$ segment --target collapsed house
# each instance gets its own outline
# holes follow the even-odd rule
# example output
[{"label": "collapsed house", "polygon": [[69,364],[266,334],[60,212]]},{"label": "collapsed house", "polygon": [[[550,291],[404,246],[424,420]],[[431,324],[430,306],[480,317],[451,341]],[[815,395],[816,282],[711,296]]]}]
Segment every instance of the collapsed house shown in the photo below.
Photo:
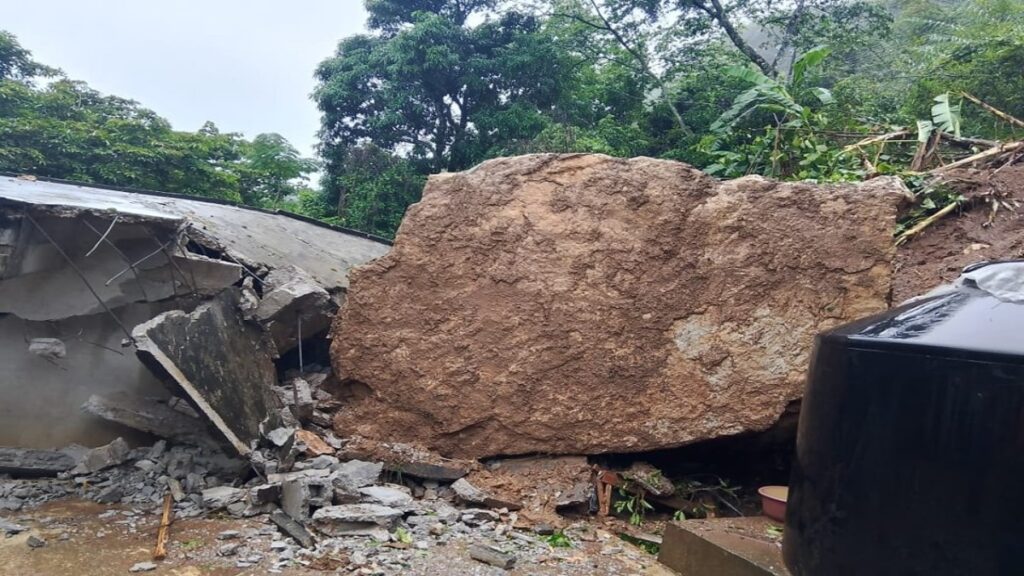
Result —
[{"label": "collapsed house", "polygon": [[[186,435],[212,421],[226,441],[243,455],[275,400],[269,392],[278,379],[277,361],[298,369],[303,347],[319,348],[335,312],[345,298],[349,269],[388,252],[387,241],[294,216],[214,201],[158,193],[120,190],[5,176],[0,179],[0,366],[0,445],[45,448],[76,443],[95,446],[132,433],[125,426],[166,436]],[[169,399],[171,390],[192,406],[157,405],[145,399]],[[199,423],[179,420],[192,407],[205,415]],[[146,430],[147,426],[162,426],[165,430]]]}]

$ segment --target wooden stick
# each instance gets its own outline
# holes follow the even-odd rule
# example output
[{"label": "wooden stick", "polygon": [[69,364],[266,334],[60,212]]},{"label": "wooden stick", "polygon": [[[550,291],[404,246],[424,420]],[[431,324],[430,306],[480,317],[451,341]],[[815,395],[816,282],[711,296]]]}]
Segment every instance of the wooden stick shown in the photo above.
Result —
[{"label": "wooden stick", "polygon": [[843,148],[842,152],[849,152],[861,147],[873,144],[881,143],[898,138],[913,135],[908,130],[901,130],[895,132],[869,137],[858,142],[847,146]]},{"label": "wooden stick", "polygon": [[999,110],[988,104],[976,97],[966,92],[960,92],[965,97],[1001,119],[1024,129],[1024,121],[1021,120],[1009,114]]},{"label": "wooden stick", "polygon": [[165,496],[161,521],[157,536],[157,541],[153,556],[154,560],[161,560],[165,558],[167,554],[166,550],[166,546],[169,536],[169,528],[171,523],[172,503],[173,502],[171,493],[169,491]]},{"label": "wooden stick", "polygon": [[913,236],[918,234],[931,225],[946,215],[952,212],[956,207],[960,205],[960,201],[954,201],[920,222],[910,229],[899,235],[895,241],[895,245],[899,246],[904,243]]},{"label": "wooden stick", "polygon": [[1006,153],[1024,149],[1024,141],[1020,141],[1000,145],[957,161],[950,164],[938,167],[926,172],[935,174],[943,172],[979,161],[988,159]]}]

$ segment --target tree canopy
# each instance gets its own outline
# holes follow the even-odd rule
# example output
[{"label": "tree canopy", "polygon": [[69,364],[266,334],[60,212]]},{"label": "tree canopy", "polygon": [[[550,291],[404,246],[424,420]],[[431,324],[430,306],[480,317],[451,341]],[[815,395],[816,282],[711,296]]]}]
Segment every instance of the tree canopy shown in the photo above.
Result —
[{"label": "tree canopy", "polygon": [[313,101],[322,113],[317,162],[303,157],[278,134],[261,134],[250,140],[208,124],[195,132],[174,130],[166,120],[137,103],[98,92],[38,62],[9,34],[0,32],[0,170],[202,195],[285,209],[381,235],[392,235],[430,174],[465,169],[490,157],[536,152],[598,152],[618,156],[648,156],[683,160],[722,178],[757,173],[782,179],[849,180],[898,171],[912,162],[918,142],[875,148],[869,158],[848,148],[867,134],[917,130],[920,138],[969,133],[978,141],[1017,137],[1021,126],[991,113],[986,106],[1024,117],[1024,4],[1016,0],[528,0],[366,0],[367,32],[344,38],[316,69]]}]

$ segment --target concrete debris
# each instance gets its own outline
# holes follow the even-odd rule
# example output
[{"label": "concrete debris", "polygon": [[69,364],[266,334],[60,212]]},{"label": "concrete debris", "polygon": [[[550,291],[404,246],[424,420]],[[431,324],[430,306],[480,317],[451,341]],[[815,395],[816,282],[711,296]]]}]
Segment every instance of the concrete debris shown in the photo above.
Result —
[{"label": "concrete debris", "polygon": [[448,459],[437,454],[409,444],[399,443],[387,443],[368,440],[358,436],[348,437],[344,448],[339,452],[339,456],[345,458],[373,460],[384,463],[384,469],[399,474],[425,479],[452,482],[467,475],[475,465],[473,461]]},{"label": "concrete debris", "polygon": [[315,541],[312,535],[304,526],[300,524],[283,512],[277,511],[270,514],[270,520],[282,530],[286,534],[291,537],[302,546],[305,548],[311,548],[315,545]]},{"label": "concrete debris", "polygon": [[328,292],[305,271],[295,266],[288,266],[273,270],[264,281],[264,295],[254,313],[255,318],[269,331],[279,353],[283,353],[295,347],[300,341],[325,330],[329,327],[337,309]]},{"label": "concrete debris", "polygon": [[19,477],[55,476],[74,467],[76,462],[72,456],[60,451],[0,447],[0,474],[8,474]]},{"label": "concrete debris", "polygon": [[202,505],[207,508],[215,510],[224,508],[233,503],[240,502],[245,496],[245,490],[229,486],[218,486],[201,491]]},{"label": "concrete debris", "polygon": [[3,532],[5,536],[12,536],[27,531],[28,528],[13,522],[0,518],[0,532]]},{"label": "concrete debris", "polygon": [[29,341],[28,351],[32,354],[53,360],[65,358],[67,354],[67,350],[65,344],[62,340],[54,338],[34,338]]},{"label": "concrete debris", "polygon": [[514,566],[517,559],[513,556],[504,552],[498,548],[493,546],[478,544],[474,544],[469,549],[469,556],[475,560],[506,570],[511,570]]},{"label": "concrete debris", "polygon": [[31,548],[41,548],[47,545],[46,540],[42,538],[35,535],[30,535],[26,541],[26,544]]},{"label": "concrete debris", "polygon": [[[294,217],[205,200],[0,177],[0,364],[11,382],[23,382],[49,399],[42,403],[22,386],[0,386],[0,406],[6,408],[0,422],[0,445],[41,448],[77,442],[95,447],[125,433],[114,420],[98,419],[77,409],[91,397],[125,392],[140,398],[163,395],[160,379],[173,370],[161,366],[156,376],[131,353],[133,327],[174,309],[187,314],[227,289],[238,290],[239,315],[254,319],[253,329],[266,335],[269,358],[292,347],[303,338],[321,337],[343,297],[349,269],[388,251],[387,243]],[[226,387],[244,386],[246,379],[227,379]],[[253,353],[227,355],[226,359],[253,357]],[[125,435],[129,442],[145,440],[141,435]]]},{"label": "concrete debris", "polygon": [[514,511],[523,508],[520,503],[505,500],[495,497],[489,493],[476,487],[470,483],[464,477],[451,484],[451,489],[455,491],[456,496],[462,501],[468,504],[474,504],[487,506],[493,508],[503,508]]},{"label": "concrete debris", "polygon": [[83,411],[97,417],[160,437],[202,446],[215,446],[215,441],[207,430],[205,421],[187,415],[171,407],[165,402],[151,398],[140,397],[123,392],[105,396],[93,395],[82,407]]},{"label": "concrete debris", "polygon": [[414,501],[411,491],[408,487],[397,485],[390,484],[386,485],[361,487],[358,491],[372,503],[379,504],[390,507],[404,510],[411,505]]},{"label": "concrete debris", "polygon": [[286,402],[297,420],[301,422],[307,422],[312,418],[316,405],[313,398],[310,384],[304,378],[295,378],[290,382],[291,392],[291,398]]},{"label": "concrete debris", "polygon": [[892,274],[892,231],[907,189],[895,178],[879,178],[858,184],[777,183],[756,176],[721,182],[683,163],[645,158],[544,154],[489,160],[463,173],[431,176],[420,202],[408,211],[392,252],[354,271],[345,305],[333,327],[332,362],[339,379],[369,389],[336,414],[335,429],[340,436],[417,443],[446,456],[466,458],[521,454],[586,454],[656,450],[768,428],[801,392],[813,336],[822,329],[886,309]]},{"label": "concrete debris", "polygon": [[250,446],[258,441],[260,424],[277,405],[270,391],[276,380],[276,370],[272,360],[273,351],[256,328],[244,322],[238,309],[239,292],[236,288],[222,291],[213,301],[200,305],[191,315],[178,311],[167,312],[136,327],[133,332],[139,357],[149,366],[163,375],[172,392],[189,398],[217,428],[228,442],[239,454],[248,455],[251,450]]},{"label": "concrete debris", "polygon": [[281,485],[281,494],[280,501],[282,510],[295,520],[303,523],[309,520],[311,509],[324,507],[332,504],[334,497],[334,492],[332,484],[329,478],[319,477],[303,477],[286,480]]},{"label": "concrete debris", "polygon": [[283,427],[279,427],[268,432],[263,436],[275,446],[283,447],[289,444],[293,441],[295,430],[291,428]]},{"label": "concrete debris", "polygon": [[72,474],[79,475],[89,474],[124,463],[129,457],[130,448],[125,440],[119,437],[108,444],[88,451],[72,471]]},{"label": "concrete debris", "polygon": [[135,573],[148,572],[156,570],[157,566],[155,563],[146,561],[148,562],[140,562],[135,564],[129,568],[129,573]]},{"label": "concrete debris", "polygon": [[358,460],[351,460],[342,463],[333,469],[330,476],[333,486],[356,490],[377,483],[384,466],[381,462],[369,462]]},{"label": "concrete debris", "polygon": [[331,536],[362,535],[375,535],[380,534],[382,527],[385,531],[391,529],[402,515],[400,510],[377,504],[346,504],[321,508],[314,513],[312,518],[313,524],[319,531]]}]

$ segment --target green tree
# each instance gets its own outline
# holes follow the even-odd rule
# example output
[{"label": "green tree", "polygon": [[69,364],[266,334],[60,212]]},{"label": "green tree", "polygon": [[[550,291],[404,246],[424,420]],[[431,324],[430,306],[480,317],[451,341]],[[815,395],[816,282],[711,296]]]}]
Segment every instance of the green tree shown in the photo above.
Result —
[{"label": "green tree", "polygon": [[252,141],[243,147],[242,155],[242,164],[239,170],[241,177],[240,185],[242,198],[246,203],[268,207],[278,207],[286,199],[295,195],[308,184],[308,176],[318,168],[318,162],[304,157],[281,135],[274,133],[258,134]]}]

